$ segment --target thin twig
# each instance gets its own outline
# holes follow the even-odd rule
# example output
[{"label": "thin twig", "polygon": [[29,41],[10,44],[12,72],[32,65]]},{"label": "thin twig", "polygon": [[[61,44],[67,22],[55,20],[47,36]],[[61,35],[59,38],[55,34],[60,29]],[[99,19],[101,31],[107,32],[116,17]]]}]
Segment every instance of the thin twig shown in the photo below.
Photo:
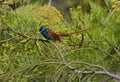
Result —
[{"label": "thin twig", "polygon": [[49,0],[48,5],[50,6],[52,2],[52,0]]},{"label": "thin twig", "polygon": [[14,31],[12,28],[8,27],[11,31],[23,37],[26,37],[30,39],[38,40],[38,41],[50,43],[49,42],[48,40],[44,40],[39,38],[29,36],[19,32]]},{"label": "thin twig", "polygon": [[0,43],[4,43],[14,39],[17,37],[13,37],[8,39],[2,40],[1,39]]},{"label": "thin twig", "polygon": [[112,18],[112,16],[115,12],[119,6],[119,4],[108,16],[103,24],[104,26],[110,18],[111,16]]},{"label": "thin twig", "polygon": [[62,59],[64,65],[66,65],[66,67],[71,68],[69,69],[74,70],[74,67],[73,67],[66,63],[66,62],[63,55],[60,50],[58,46],[54,43],[53,42],[51,43],[55,46],[58,51],[58,52]]}]

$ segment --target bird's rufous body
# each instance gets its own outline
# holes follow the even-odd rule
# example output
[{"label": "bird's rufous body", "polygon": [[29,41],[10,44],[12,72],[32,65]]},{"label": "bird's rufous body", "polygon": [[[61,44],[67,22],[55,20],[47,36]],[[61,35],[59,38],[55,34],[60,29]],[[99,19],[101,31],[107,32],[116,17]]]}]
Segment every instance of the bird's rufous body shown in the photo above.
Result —
[{"label": "bird's rufous body", "polygon": [[60,38],[63,37],[69,37],[71,35],[67,34],[57,34],[53,31],[49,29],[48,30],[45,26],[41,26],[39,30],[39,31],[46,39],[51,40],[59,40],[60,42]]}]

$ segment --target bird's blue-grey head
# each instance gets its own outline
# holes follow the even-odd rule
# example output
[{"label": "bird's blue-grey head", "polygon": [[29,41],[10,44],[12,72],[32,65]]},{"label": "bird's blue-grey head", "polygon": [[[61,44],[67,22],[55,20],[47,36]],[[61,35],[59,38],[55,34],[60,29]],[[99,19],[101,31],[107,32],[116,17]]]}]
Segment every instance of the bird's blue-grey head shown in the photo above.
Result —
[{"label": "bird's blue-grey head", "polygon": [[41,26],[39,30],[39,33],[44,34],[48,33],[48,29],[44,26]]},{"label": "bird's blue-grey head", "polygon": [[49,31],[45,26],[41,26],[39,30],[39,34],[40,32],[46,39],[50,40],[54,40],[54,38],[50,35]]}]

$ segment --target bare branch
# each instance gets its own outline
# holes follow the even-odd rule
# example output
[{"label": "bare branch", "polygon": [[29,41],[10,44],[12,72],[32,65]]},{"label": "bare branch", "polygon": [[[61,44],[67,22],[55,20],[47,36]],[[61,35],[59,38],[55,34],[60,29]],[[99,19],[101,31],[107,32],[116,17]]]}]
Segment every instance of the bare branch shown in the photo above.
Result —
[{"label": "bare branch", "polygon": [[[97,65],[92,64],[84,62],[78,62],[74,61],[73,63],[76,63],[83,64],[87,65],[91,67],[96,67],[102,70],[103,71],[82,71],[84,70],[80,71],[82,70],[76,70],[73,66],[72,68],[74,68],[74,70],[72,69],[73,71],[79,74],[81,73],[84,74],[102,74],[107,75],[117,80],[120,80],[120,76],[118,75],[114,75],[116,74],[111,73],[105,68],[103,66]],[[70,70],[71,68],[72,67],[69,67]]]},{"label": "bare branch", "polygon": [[[118,75],[113,74],[111,73],[106,69],[102,66],[98,65],[96,65],[84,62],[80,62],[83,64],[84,64],[88,65],[92,67],[96,67],[102,69],[104,73],[105,74],[109,76],[114,78],[115,79],[120,80],[120,76]],[[102,72],[101,71],[101,73],[102,73]]]}]

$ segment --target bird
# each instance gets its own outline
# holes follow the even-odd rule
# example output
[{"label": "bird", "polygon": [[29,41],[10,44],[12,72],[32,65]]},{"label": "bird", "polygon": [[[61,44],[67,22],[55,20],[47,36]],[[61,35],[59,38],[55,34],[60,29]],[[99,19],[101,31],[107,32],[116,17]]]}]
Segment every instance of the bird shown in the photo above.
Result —
[{"label": "bird", "polygon": [[69,37],[71,35],[69,34],[58,34],[53,31],[53,30],[46,28],[46,26],[41,26],[39,29],[39,33],[40,33],[48,40],[56,40],[54,41],[58,40],[61,41],[61,39],[59,38],[64,37]]},{"label": "bird", "polygon": [[56,40],[54,41],[58,40],[60,41],[62,40],[59,38],[63,37],[69,37],[73,34],[76,34],[86,32],[86,31],[91,29],[94,28],[95,28],[95,27],[84,29],[79,30],[71,33],[63,34],[58,34],[53,31],[54,30],[49,29],[45,26],[44,25],[39,28],[39,33],[40,33],[48,40]]}]

